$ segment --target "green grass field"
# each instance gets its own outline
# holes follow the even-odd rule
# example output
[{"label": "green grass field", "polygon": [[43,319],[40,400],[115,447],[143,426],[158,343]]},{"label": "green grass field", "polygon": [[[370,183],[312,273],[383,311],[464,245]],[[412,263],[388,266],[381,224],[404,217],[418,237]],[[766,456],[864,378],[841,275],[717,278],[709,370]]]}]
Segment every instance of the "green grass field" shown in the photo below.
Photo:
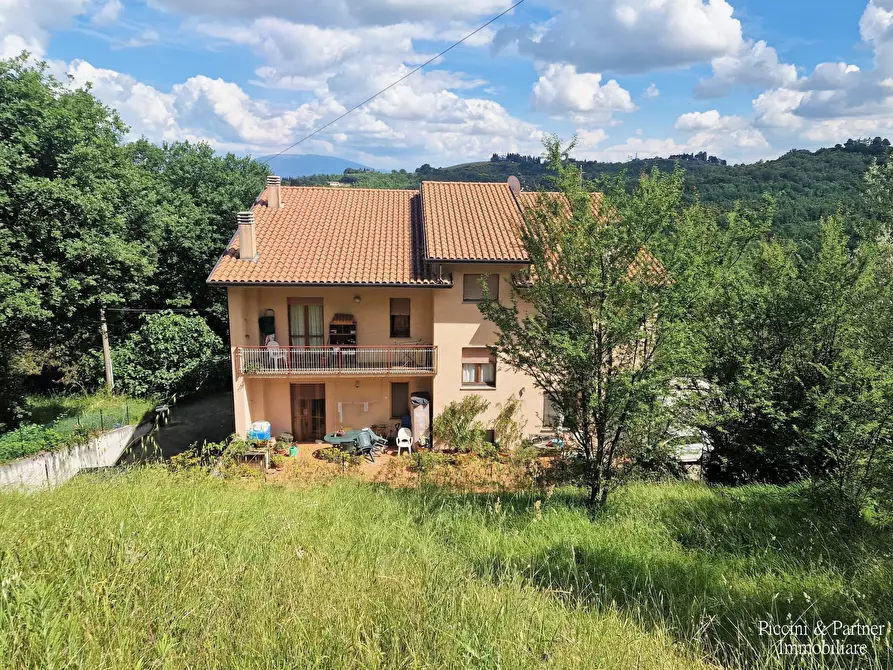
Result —
[{"label": "green grass field", "polygon": [[732,666],[763,668],[891,668],[891,637],[871,641],[869,657],[781,659],[755,631],[757,618],[885,622],[892,620],[893,542],[890,532],[856,521],[843,523],[811,502],[804,489],[753,487],[719,491],[693,484],[635,485],[622,490],[595,520],[573,493],[482,495],[451,493],[441,489],[397,490],[344,479],[327,486],[302,488],[216,480],[198,473],[173,474],[154,468],[113,475],[85,475],[50,493],[0,494],[0,667],[17,668],[685,668]]},{"label": "green grass field", "polygon": [[70,434],[79,429],[83,431],[107,430],[117,425],[134,424],[139,422],[145,414],[153,409],[156,402],[150,399],[138,399],[125,396],[98,393],[87,395],[32,395],[27,398],[26,409],[26,422],[42,425],[51,424],[59,433]]}]

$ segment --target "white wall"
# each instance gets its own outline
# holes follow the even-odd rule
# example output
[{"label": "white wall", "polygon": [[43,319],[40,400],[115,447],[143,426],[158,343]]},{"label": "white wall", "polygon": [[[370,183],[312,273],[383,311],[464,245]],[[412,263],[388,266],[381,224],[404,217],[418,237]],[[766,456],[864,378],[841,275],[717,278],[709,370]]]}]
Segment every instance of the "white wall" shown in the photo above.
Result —
[{"label": "white wall", "polygon": [[30,490],[56,486],[66,482],[83,469],[114,466],[127,446],[133,441],[149,433],[154,427],[154,423],[144,423],[139,426],[126,426],[105,433],[90,440],[87,444],[56,452],[44,453],[22,459],[0,466],[0,488],[10,488]]}]

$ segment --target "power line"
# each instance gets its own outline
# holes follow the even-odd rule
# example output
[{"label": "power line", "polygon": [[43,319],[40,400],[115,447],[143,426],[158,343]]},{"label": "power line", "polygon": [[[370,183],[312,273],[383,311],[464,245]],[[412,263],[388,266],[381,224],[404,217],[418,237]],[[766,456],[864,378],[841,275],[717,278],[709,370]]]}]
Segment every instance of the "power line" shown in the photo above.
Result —
[{"label": "power line", "polygon": [[368,98],[319,128],[269,158],[275,158],[306,141],[368,103],[444,55],[490,25],[522,4],[526,0],[518,0],[515,4],[497,15],[461,39],[398,79]]}]

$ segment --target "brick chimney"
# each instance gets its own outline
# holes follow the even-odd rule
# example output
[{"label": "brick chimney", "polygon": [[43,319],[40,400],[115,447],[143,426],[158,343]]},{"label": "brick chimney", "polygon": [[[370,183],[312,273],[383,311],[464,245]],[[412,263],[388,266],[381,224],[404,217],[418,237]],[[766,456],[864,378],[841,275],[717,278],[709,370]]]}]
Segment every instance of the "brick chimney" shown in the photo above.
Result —
[{"label": "brick chimney", "polygon": [[240,212],[237,214],[239,241],[239,256],[240,260],[255,260],[257,255],[256,242],[254,214],[251,210],[246,212]]},{"label": "brick chimney", "polygon": [[271,176],[273,175],[267,177],[267,206],[271,209],[278,209],[282,207],[281,190],[281,178],[278,176]]}]

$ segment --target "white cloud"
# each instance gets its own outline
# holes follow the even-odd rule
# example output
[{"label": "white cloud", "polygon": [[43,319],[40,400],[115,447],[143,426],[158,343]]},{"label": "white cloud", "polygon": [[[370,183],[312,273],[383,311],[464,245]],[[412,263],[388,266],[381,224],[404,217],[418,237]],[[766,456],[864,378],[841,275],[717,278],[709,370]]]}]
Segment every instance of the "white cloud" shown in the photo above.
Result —
[{"label": "white cloud", "polygon": [[610,72],[629,73],[685,67],[739,52],[743,40],[740,22],[733,17],[733,7],[724,0],[587,0],[553,0],[549,4],[559,12],[555,17],[542,24],[505,27],[498,31],[493,43],[498,49],[514,43],[519,52],[544,62],[564,62],[576,66],[580,72]]},{"label": "white cloud", "polygon": [[602,75],[597,73],[578,73],[573,65],[563,64],[552,64],[541,67],[541,76],[533,87],[532,102],[533,106],[557,115],[570,115],[579,122],[589,119],[608,120],[613,112],[633,112],[638,108],[632,101],[629,92],[612,79],[601,85]]},{"label": "white cloud", "polygon": [[686,113],[679,116],[675,124],[676,130],[691,131],[699,131],[732,130],[741,128],[748,125],[747,119],[737,116],[722,116],[716,109],[703,112],[696,112]]},{"label": "white cloud", "polygon": [[103,25],[111,23],[117,20],[123,8],[123,6],[120,0],[107,0],[91,18],[92,22],[98,25]]},{"label": "white cloud", "polygon": [[596,147],[604,142],[608,137],[606,131],[601,128],[590,130],[580,128],[576,130],[577,141],[577,145],[572,153],[575,158],[586,160],[593,160],[598,159],[599,153]]},{"label": "white cloud", "polygon": [[28,0],[2,0],[0,6],[0,59],[19,55],[22,50],[27,50],[37,57],[44,57],[52,30],[68,27],[75,17],[85,13],[88,7],[88,0],[43,0],[39,2],[32,2]]},{"label": "white cloud", "polygon": [[112,45],[116,48],[138,48],[151,45],[160,41],[160,35],[156,30],[149,28],[142,31],[138,34],[125,40],[116,40],[112,41]]},{"label": "white cloud", "polygon": [[693,112],[684,114],[678,117],[674,128],[680,131],[692,133],[686,143],[694,151],[705,151],[721,156],[729,153],[738,154],[770,149],[770,144],[760,130],[752,126],[749,120],[737,115],[722,115],[716,109],[703,112]]},{"label": "white cloud", "polygon": [[288,3],[277,0],[255,0],[249,3],[242,0],[147,0],[150,6],[161,10],[197,16],[212,17],[216,20],[240,19],[249,20],[259,16],[275,16],[284,20],[326,26],[353,28],[364,26],[396,24],[405,21],[429,20],[441,22],[448,21],[475,21],[481,17],[494,15],[510,7],[513,3],[509,0],[426,0],[422,3],[409,0],[292,0]]},{"label": "white cloud", "polygon": [[644,92],[643,91],[642,97],[647,98],[655,98],[659,96],[660,92],[656,84],[652,82]]},{"label": "white cloud", "polygon": [[893,113],[893,2],[889,0],[869,0],[860,20],[860,32],[864,43],[874,50],[874,69],[866,70],[844,62],[828,62],[818,64],[810,75],[766,91],[754,100],[755,123],[760,127],[797,134],[809,142],[839,142],[849,137],[888,134],[893,128],[890,118]]},{"label": "white cloud", "polygon": [[781,63],[774,48],[768,46],[764,40],[742,44],[738,53],[721,56],[712,60],[713,77],[706,79],[702,79],[695,89],[696,96],[701,98],[718,97],[725,95],[732,88],[739,85],[750,87],[780,87],[794,83],[798,77],[795,65]]}]

